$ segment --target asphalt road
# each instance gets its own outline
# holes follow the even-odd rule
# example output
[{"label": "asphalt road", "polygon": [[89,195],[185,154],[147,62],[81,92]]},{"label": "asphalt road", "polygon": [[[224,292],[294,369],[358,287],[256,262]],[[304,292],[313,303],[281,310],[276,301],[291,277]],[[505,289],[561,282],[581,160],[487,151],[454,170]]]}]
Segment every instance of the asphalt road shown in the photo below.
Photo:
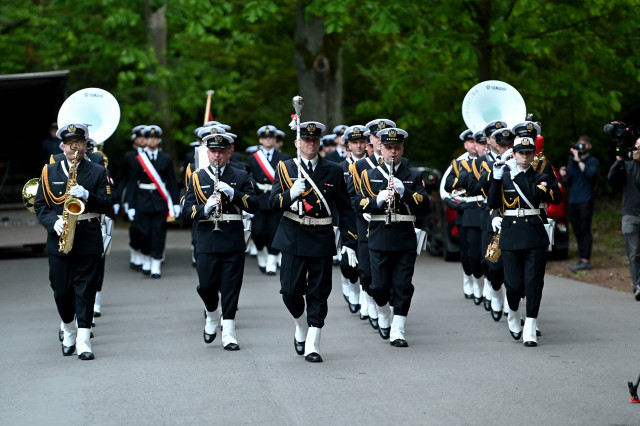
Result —
[{"label": "asphalt road", "polygon": [[62,356],[57,335],[59,321],[48,280],[47,257],[18,257],[4,253],[0,265],[0,424],[12,425],[232,424],[291,425],[475,424],[562,425],[640,425],[640,404],[630,404],[626,382],[637,378],[640,371],[639,303],[626,293],[547,275],[539,321],[543,335],[537,348],[528,348],[510,338],[504,318],[496,324],[484,309],[463,298],[460,265],[424,255],[420,256],[414,277],[416,290],[405,330],[410,348],[393,348],[365,322],[349,312],[340,291],[339,268],[334,268],[334,286],[320,350],[325,362],[311,365],[293,351],[293,323],[279,296],[279,278],[260,274],[253,258],[248,257],[236,321],[240,352],[223,351],[219,335],[211,346],[202,342],[203,318],[202,304],[196,292],[196,271],[190,264],[188,231],[170,231],[162,279],[153,280],[129,269],[126,231],[118,227],[107,263],[102,310],[92,342],[96,360],[89,362]]}]

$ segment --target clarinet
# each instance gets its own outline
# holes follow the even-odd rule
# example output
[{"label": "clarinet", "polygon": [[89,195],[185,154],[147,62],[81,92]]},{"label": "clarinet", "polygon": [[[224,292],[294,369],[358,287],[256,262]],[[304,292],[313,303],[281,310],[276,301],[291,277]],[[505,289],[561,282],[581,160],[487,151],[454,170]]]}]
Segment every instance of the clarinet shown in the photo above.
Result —
[{"label": "clarinet", "polygon": [[220,176],[219,160],[216,161],[215,173],[214,195],[219,200],[215,207],[214,214],[215,219],[213,232],[218,233],[222,232],[219,226],[219,220],[221,216],[221,195],[217,188],[217,185],[220,181]]},{"label": "clarinet", "polygon": [[393,195],[391,196],[388,195],[387,202],[386,211],[386,215],[384,227],[387,228],[392,228],[393,201],[395,196],[395,192],[393,184],[394,176],[395,157],[392,157],[387,190]]}]

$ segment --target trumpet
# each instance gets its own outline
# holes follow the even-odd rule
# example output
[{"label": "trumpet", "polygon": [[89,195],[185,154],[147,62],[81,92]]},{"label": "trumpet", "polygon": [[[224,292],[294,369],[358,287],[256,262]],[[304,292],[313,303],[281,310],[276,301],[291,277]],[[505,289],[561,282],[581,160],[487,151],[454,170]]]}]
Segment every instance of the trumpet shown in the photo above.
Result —
[{"label": "trumpet", "polygon": [[220,173],[219,160],[216,160],[215,170],[214,195],[218,199],[213,215],[215,220],[214,225],[213,233],[221,233],[222,231],[219,226],[219,221],[221,217],[222,212],[221,211],[221,195],[217,188],[218,184],[220,181]]},{"label": "trumpet", "polygon": [[393,183],[394,179],[395,157],[391,157],[391,164],[388,183],[387,191],[389,191],[387,201],[386,211],[386,215],[384,227],[387,228],[392,228],[393,201],[395,196],[395,191]]}]

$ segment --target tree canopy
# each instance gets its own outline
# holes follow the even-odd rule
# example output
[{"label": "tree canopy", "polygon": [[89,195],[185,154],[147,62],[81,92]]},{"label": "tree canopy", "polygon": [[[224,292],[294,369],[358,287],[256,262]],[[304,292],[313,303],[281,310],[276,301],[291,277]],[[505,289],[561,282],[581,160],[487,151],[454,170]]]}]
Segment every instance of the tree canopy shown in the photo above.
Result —
[{"label": "tree canopy", "polygon": [[[639,34],[640,0],[589,1],[555,0],[397,0],[390,2],[367,0],[148,0],[141,2],[118,0],[73,1],[69,0],[4,0],[0,6],[0,70],[2,74],[70,69],[69,93],[85,87],[100,87],[113,93],[120,103],[122,116],[118,131],[106,145],[106,151],[116,154],[128,149],[130,129],[137,124],[159,124],[165,128],[167,148],[182,153],[194,138],[192,131],[202,123],[207,89],[215,90],[212,107],[214,118],[232,126],[242,148],[256,143],[255,131],[263,124],[272,124],[290,134],[284,148],[293,152],[292,133],[286,127],[293,112],[290,99],[299,93],[311,102],[302,110],[303,120],[325,119],[328,128],[339,124],[363,124],[375,118],[389,118],[409,132],[406,151],[414,163],[427,162],[442,168],[462,146],[456,136],[466,128],[460,112],[465,93],[478,82],[490,79],[505,81],[518,89],[535,119],[542,122],[547,154],[555,164],[564,164],[569,145],[581,134],[592,135],[595,153],[606,163],[613,149],[601,127],[613,118],[640,125],[636,118],[640,76]],[[41,117],[45,123],[56,117]]]}]

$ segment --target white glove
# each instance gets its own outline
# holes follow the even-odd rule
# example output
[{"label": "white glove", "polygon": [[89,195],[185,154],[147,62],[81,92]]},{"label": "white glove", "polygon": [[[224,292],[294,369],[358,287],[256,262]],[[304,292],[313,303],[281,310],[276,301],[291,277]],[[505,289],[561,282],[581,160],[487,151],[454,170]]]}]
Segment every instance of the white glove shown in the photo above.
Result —
[{"label": "white glove", "polygon": [[122,205],[124,205],[124,211],[128,211],[129,210],[129,206],[128,202],[126,202]]},{"label": "white glove", "polygon": [[354,268],[357,266],[358,262],[356,254],[354,250],[348,247],[344,246],[343,245],[341,252],[343,254],[347,254],[348,259],[348,263],[350,267]]},{"label": "white glove", "polygon": [[519,169],[517,165],[517,160],[513,158],[506,162],[506,166],[508,166],[513,174],[516,173],[516,175],[519,171]]},{"label": "white glove", "polygon": [[376,197],[377,205],[379,207],[384,203],[386,202],[389,195],[390,194],[388,190],[381,190]]},{"label": "white glove", "polygon": [[88,200],[89,196],[89,192],[83,186],[79,185],[75,185],[74,187],[70,188],[69,193],[74,197],[80,198],[84,200]]},{"label": "white glove", "polygon": [[495,163],[494,162],[493,169],[493,175],[494,179],[498,180],[502,179],[503,174],[504,170],[504,165],[498,165]]},{"label": "white glove", "polygon": [[179,205],[174,205],[174,211],[175,217],[179,217],[180,215],[181,210],[181,206]]},{"label": "white glove", "polygon": [[290,196],[292,201],[296,199],[298,197],[304,192],[306,179],[302,178],[296,180],[290,190]]},{"label": "white glove", "polygon": [[394,177],[393,182],[394,188],[400,197],[402,199],[405,189],[403,182],[397,178]]},{"label": "white glove", "polygon": [[371,220],[371,214],[367,213],[363,213],[363,218],[368,222],[372,221]]},{"label": "white glove", "polygon": [[298,213],[299,207],[299,202],[293,202],[290,206],[290,210],[291,210],[296,213]]},{"label": "white glove", "polygon": [[219,202],[218,198],[213,195],[211,195],[208,199],[205,205],[204,210],[205,215],[209,215],[211,212]]},{"label": "white glove", "polygon": [[120,204],[115,204],[113,205],[114,215],[117,215],[120,209]]},{"label": "white glove", "polygon": [[215,188],[226,195],[232,200],[234,195],[234,190],[227,183],[219,181]]},{"label": "white glove", "polygon": [[496,217],[492,220],[491,225],[494,233],[501,229],[501,226],[503,218],[501,217]]},{"label": "white glove", "polygon": [[130,221],[133,221],[136,213],[135,209],[129,209],[127,212],[127,214],[129,218]]},{"label": "white glove", "polygon": [[501,156],[501,158],[507,158],[508,156],[512,155],[513,151],[512,148],[509,148],[508,150],[504,152]]},{"label": "white glove", "polygon": [[60,236],[63,230],[64,225],[63,224],[63,219],[61,218],[59,218],[54,224],[53,228],[59,237]]}]

